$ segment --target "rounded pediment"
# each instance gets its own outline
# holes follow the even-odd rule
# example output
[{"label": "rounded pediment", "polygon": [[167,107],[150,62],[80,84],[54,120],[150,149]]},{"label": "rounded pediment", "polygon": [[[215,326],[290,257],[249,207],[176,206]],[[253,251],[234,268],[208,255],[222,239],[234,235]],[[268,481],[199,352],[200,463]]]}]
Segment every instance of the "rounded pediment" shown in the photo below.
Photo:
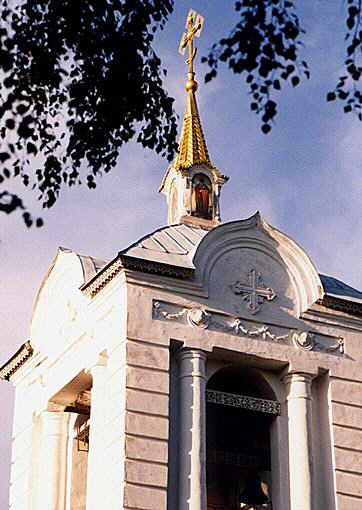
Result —
[{"label": "rounded pediment", "polygon": [[264,320],[280,320],[282,315],[298,317],[323,295],[322,285],[318,273],[306,253],[290,238],[268,224],[257,213],[250,218],[221,225],[207,234],[199,244],[193,260],[196,270],[196,280],[203,285],[206,290],[210,304],[235,315]]}]

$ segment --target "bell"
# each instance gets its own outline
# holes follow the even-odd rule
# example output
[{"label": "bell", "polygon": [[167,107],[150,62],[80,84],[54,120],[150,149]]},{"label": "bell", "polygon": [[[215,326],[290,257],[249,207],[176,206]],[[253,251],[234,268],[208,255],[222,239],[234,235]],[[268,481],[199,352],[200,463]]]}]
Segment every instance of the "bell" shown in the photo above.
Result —
[{"label": "bell", "polygon": [[253,473],[247,476],[245,483],[245,488],[242,492],[240,496],[239,503],[245,503],[255,505],[267,503],[269,502],[269,498],[263,491],[260,478],[257,473]]}]

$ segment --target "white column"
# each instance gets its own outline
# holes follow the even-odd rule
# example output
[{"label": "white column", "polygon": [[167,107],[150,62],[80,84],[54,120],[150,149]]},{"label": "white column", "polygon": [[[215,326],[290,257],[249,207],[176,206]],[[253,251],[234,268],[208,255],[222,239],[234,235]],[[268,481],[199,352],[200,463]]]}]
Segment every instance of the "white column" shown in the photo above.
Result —
[{"label": "white column", "polygon": [[206,355],[203,351],[196,349],[179,351],[179,374],[180,408],[179,453],[179,510],[206,510],[206,429],[206,407],[205,402],[206,380]]},{"label": "white column", "polygon": [[312,462],[311,447],[312,443],[311,432],[312,428],[311,417],[312,404],[311,389],[312,375],[307,373],[298,372],[287,375],[284,380],[287,388],[287,401],[288,413],[289,457],[290,487],[291,510],[312,510]]},{"label": "white column", "polygon": [[220,185],[215,185],[214,198],[215,203],[214,204],[215,214],[215,218],[217,221],[221,221],[220,210]]},{"label": "white column", "polygon": [[91,403],[89,439],[88,465],[87,470],[87,487],[86,510],[98,510],[102,507],[106,492],[104,485],[106,481],[105,471],[105,467],[103,456],[106,432],[105,427],[106,420],[105,415],[106,406],[105,403],[105,386],[106,360],[102,357],[89,371],[92,376]]},{"label": "white column", "polygon": [[35,510],[64,510],[66,502],[67,457],[67,450],[69,431],[69,422],[71,413],[59,411],[46,411],[41,413],[39,420],[40,420],[39,435],[38,439],[39,449],[38,463],[36,480],[34,480],[36,496],[35,501]]}]

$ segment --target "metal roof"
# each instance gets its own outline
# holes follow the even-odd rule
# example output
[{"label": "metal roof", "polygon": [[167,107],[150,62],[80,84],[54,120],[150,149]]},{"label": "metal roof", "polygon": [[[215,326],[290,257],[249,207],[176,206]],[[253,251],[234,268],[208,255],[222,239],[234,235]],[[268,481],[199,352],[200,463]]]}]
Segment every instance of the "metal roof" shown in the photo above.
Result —
[{"label": "metal roof", "polygon": [[76,254],[80,260],[82,267],[84,278],[84,283],[96,275],[108,262],[108,261],[95,258],[88,256],[81,255],[76,253]]},{"label": "metal roof", "polygon": [[[193,258],[195,253],[202,239],[208,234],[209,230],[198,227],[181,224],[162,227],[147,235],[125,249],[118,253],[123,255],[144,261],[190,269],[194,269]],[[362,292],[357,290],[338,279],[327,275],[319,274],[326,295],[340,300],[362,304]],[[106,261],[101,260],[90,257],[77,254],[82,264],[85,283],[95,277],[98,272],[107,265]]]},{"label": "metal roof", "polygon": [[335,297],[339,299],[361,303],[362,303],[362,292],[357,290],[350,286],[340,280],[333,277],[320,274],[320,278],[325,291],[328,296]]},{"label": "metal roof", "polygon": [[182,169],[188,169],[197,164],[204,164],[211,168],[213,167],[208,152],[205,139],[202,128],[195,95],[193,90],[188,90],[186,107],[179,144],[179,149],[175,159],[174,166],[177,170]]},{"label": "metal roof", "polygon": [[201,241],[209,231],[198,227],[181,224],[163,227],[144,237],[126,249],[119,254],[152,262],[160,263],[189,268],[194,268],[192,260],[195,252],[198,246]]}]

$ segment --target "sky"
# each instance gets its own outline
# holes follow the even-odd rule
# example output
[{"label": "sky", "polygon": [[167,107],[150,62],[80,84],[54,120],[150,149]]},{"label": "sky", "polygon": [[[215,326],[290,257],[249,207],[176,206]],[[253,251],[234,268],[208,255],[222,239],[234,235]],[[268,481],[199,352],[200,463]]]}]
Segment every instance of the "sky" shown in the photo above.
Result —
[{"label": "sky", "polygon": [[[357,288],[362,289],[361,255],[362,249],[362,149],[361,138],[362,124],[352,116],[344,114],[341,105],[325,102],[326,93],[333,88],[342,69],[344,54],[344,2],[325,0],[295,0],[306,32],[304,54],[311,66],[311,78],[295,89],[288,87],[278,95],[279,113],[271,133],[266,136],[260,132],[260,120],[250,110],[247,91],[240,79],[225,69],[209,84],[203,85],[203,77],[207,70],[205,65],[197,63],[198,103],[211,160],[230,180],[223,188],[221,202],[222,221],[246,218],[259,210],[268,223],[289,235],[308,253],[319,272],[336,277]],[[101,258],[112,259],[119,251],[149,232],[165,224],[167,220],[166,199],[157,190],[167,166],[167,161],[131,142],[121,151],[117,168],[99,181],[96,189],[91,191],[86,188],[64,189],[55,207],[43,213],[30,191],[21,190],[22,196],[34,214],[43,214],[45,224],[41,229],[27,229],[18,215],[0,216],[0,260],[1,274],[0,297],[0,365],[7,360],[27,338],[36,293],[59,245]],[[176,101],[175,106],[181,121],[185,102],[185,65],[177,50],[188,10],[191,6],[206,17],[202,37],[197,41],[200,55],[205,54],[214,41],[227,34],[236,18],[232,8],[233,2],[202,0],[175,0],[175,10],[165,30],[157,36],[157,49],[168,72],[165,85]],[[0,509],[7,508],[9,480],[13,391],[11,383],[1,382],[0,387],[1,416],[0,441]],[[20,191],[16,183],[13,190]]]}]

